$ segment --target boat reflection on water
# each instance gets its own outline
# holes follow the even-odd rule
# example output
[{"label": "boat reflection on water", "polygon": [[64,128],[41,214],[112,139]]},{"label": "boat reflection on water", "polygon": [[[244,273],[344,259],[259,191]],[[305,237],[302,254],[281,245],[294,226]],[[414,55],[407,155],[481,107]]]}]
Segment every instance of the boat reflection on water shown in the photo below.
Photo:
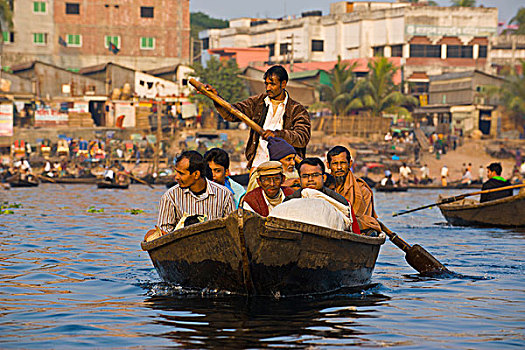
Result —
[{"label": "boat reflection on water", "polygon": [[320,298],[299,297],[278,299],[264,297],[250,298],[239,296],[212,296],[202,297],[202,295],[152,296],[145,300],[145,306],[159,312],[152,323],[166,325],[166,330],[161,336],[170,340],[180,346],[194,348],[218,347],[223,348],[249,348],[284,347],[289,346],[296,347],[362,345],[378,345],[368,337],[358,319],[379,317],[375,310],[388,303],[389,297],[374,292],[376,285],[370,285],[368,289],[352,294],[337,294]]}]

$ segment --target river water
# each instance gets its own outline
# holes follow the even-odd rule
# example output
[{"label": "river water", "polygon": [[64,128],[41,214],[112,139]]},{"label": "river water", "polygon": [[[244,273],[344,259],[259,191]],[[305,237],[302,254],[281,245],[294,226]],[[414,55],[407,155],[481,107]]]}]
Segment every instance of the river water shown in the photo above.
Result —
[{"label": "river water", "polygon": [[[370,286],[359,292],[312,298],[246,298],[230,295],[186,294],[161,282],[147,254],[140,249],[140,243],[146,231],[156,223],[157,202],[165,189],[133,185],[127,190],[97,190],[94,185],[64,185],[44,184],[34,189],[0,190],[0,203],[21,204],[21,208],[12,208],[13,214],[0,215],[0,348],[48,349],[95,348],[164,348],[168,347],[197,348],[298,348],[321,349],[356,347],[363,348],[391,347],[404,348],[504,349],[525,347],[525,286],[524,271],[525,231],[514,229],[481,229],[449,227],[437,208],[394,218],[390,216],[395,211],[434,202],[438,191],[415,190],[404,193],[376,193],[376,207],[384,222],[410,243],[419,243],[457,274],[444,278],[422,278],[406,264],[402,252],[387,241],[382,247]],[[140,209],[144,212],[132,216],[130,209]],[[459,191],[441,191],[450,196]]]}]

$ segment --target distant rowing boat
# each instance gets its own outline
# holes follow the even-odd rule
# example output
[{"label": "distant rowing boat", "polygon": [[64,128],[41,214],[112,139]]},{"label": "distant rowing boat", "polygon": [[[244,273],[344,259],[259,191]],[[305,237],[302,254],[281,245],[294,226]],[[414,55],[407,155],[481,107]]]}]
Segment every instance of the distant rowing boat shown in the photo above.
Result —
[{"label": "distant rowing boat", "polygon": [[408,188],[407,186],[386,186],[376,185],[375,187],[376,191],[381,192],[405,192],[409,189]]},{"label": "distant rowing boat", "polygon": [[448,204],[444,204],[438,206],[446,220],[452,225],[465,226],[483,226],[506,227],[518,227],[525,226],[525,191],[521,191],[518,195],[507,197],[492,201],[481,203],[477,201],[466,199]]},{"label": "distant rowing boat", "polygon": [[97,183],[97,188],[102,189],[128,189],[129,187],[129,182],[127,183],[122,184],[114,183],[106,181],[101,181]]},{"label": "distant rowing boat", "polygon": [[162,279],[189,289],[205,289],[225,291],[246,295],[300,295],[325,293],[365,285],[369,283],[381,246],[385,241],[385,234],[381,233],[379,237],[371,237],[278,218],[263,218],[251,212],[242,210],[231,213],[228,217],[209,221],[190,226],[141,244],[142,249],[148,252],[155,268]]}]

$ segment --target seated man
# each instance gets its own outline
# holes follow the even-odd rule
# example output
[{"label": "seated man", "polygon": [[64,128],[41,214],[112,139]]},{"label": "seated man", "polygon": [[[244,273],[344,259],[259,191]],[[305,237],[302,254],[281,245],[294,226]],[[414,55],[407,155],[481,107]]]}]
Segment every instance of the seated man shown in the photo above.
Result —
[{"label": "seated man", "polygon": [[395,182],[392,177],[392,174],[390,170],[386,170],[385,172],[385,176],[380,182],[381,186],[391,186],[391,187],[395,186]]},{"label": "seated man", "polygon": [[365,181],[359,178],[355,177],[350,169],[353,163],[350,151],[346,148],[342,146],[336,146],[327,153],[327,160],[332,174],[336,180],[336,192],[340,194],[346,198],[355,212],[359,226],[362,232],[370,230],[381,232],[381,227],[376,219],[377,215],[374,210],[373,195],[372,191]]},{"label": "seated man", "polygon": [[[502,167],[500,163],[491,163],[487,168],[487,174],[488,180],[482,184],[482,190],[493,189],[508,186],[511,184],[501,176],[502,171]],[[509,189],[490,193],[480,194],[480,203],[490,201],[507,197],[513,195],[513,189]]]},{"label": "seated man", "polygon": [[236,209],[238,208],[240,199],[246,192],[243,186],[234,181],[230,177],[230,170],[229,172],[230,161],[228,153],[221,149],[217,148],[213,148],[204,153],[204,159],[212,173],[213,181],[228,188],[232,192]]},{"label": "seated man", "polygon": [[[305,189],[313,189],[318,191],[344,205],[348,207],[349,205],[348,201],[341,195],[325,186],[324,183],[326,178],[325,167],[321,159],[310,157],[302,160],[298,165],[298,169],[301,185],[301,189],[286,197],[285,201],[296,198],[302,198],[302,191]],[[357,221],[352,208],[350,206],[350,210],[353,221],[352,232],[356,233],[360,233]]]},{"label": "seated man", "polygon": [[225,187],[208,180],[205,177],[207,166],[202,156],[197,151],[185,151],[177,159],[175,166],[175,180],[177,184],[164,193],[160,200],[157,226],[166,233],[174,232],[175,228],[183,216],[203,215],[209,220],[225,217],[231,213],[235,207],[232,193]]},{"label": "seated man", "polygon": [[283,202],[284,197],[293,193],[293,189],[286,187],[282,187],[285,177],[283,174],[283,167],[281,163],[276,161],[268,161],[259,165],[256,170],[257,182],[259,186],[245,195],[243,199],[243,208],[249,210],[253,211],[266,218],[274,207]]},{"label": "seated man", "polygon": [[297,153],[294,147],[287,143],[283,138],[273,137],[268,139],[268,148],[270,160],[275,161],[279,161],[283,165],[284,173],[286,179],[283,185],[287,187],[292,187],[296,189],[300,188],[300,183],[298,173],[296,169],[295,170]]}]

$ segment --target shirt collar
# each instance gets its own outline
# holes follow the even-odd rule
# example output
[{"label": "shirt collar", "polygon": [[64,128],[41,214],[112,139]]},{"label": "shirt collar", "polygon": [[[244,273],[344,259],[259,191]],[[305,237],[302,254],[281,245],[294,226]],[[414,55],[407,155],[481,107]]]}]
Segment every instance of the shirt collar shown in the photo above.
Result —
[{"label": "shirt collar", "polygon": [[183,191],[184,194],[189,194],[197,198],[207,198],[207,196],[212,195],[216,195],[217,191],[216,187],[212,185],[212,183],[210,180],[206,179],[205,178],[207,185],[206,183],[206,188],[205,192],[201,195],[200,196],[196,196],[189,188],[184,188]]},{"label": "shirt collar", "polygon": [[[267,107],[268,106],[271,104],[270,98],[267,95],[264,100],[264,101]],[[286,90],[285,91],[285,99],[282,103],[286,106],[288,99],[288,94]]]}]

